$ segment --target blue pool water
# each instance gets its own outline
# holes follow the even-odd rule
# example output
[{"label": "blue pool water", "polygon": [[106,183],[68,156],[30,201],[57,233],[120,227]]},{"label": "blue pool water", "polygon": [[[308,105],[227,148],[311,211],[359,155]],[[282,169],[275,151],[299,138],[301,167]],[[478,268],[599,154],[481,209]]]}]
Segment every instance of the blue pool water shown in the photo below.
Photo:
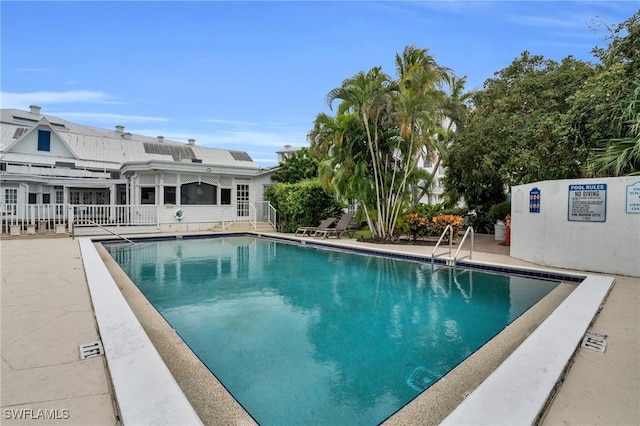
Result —
[{"label": "blue pool water", "polygon": [[429,264],[308,247],[264,239],[242,236],[234,237],[146,242],[126,248],[108,247],[112,255],[137,286],[195,353],[254,418],[262,425],[295,425],[378,424],[410,401],[471,354],[555,287],[559,283],[522,277],[437,268],[433,272]]}]

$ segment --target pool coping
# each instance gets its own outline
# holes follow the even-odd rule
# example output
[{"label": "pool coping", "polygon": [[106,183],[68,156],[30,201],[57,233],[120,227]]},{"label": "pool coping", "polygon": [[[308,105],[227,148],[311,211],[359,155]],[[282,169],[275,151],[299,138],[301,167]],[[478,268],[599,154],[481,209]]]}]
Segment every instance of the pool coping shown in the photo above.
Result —
[{"label": "pool coping", "polygon": [[203,424],[154,346],[126,301],[98,253],[91,238],[80,238],[79,243],[82,259],[97,323],[115,396],[115,401],[123,424],[186,425]]},{"label": "pool coping", "polygon": [[[443,424],[533,424],[538,420],[567,368],[584,335],[595,318],[614,282],[613,277],[567,272],[535,267],[507,266],[495,263],[466,260],[457,264],[461,267],[574,282],[582,281],[566,300],[485,380],[444,420]],[[396,250],[356,247],[332,242],[252,232],[203,234],[139,238],[135,239],[150,241],[185,239],[210,238],[246,235],[258,236],[295,243],[364,253],[424,262],[432,260],[430,256],[411,254]],[[133,375],[144,371],[131,371],[127,374],[116,374],[112,371],[112,380],[119,376],[123,381],[119,387],[127,387],[126,381],[145,381],[144,377],[137,378]],[[94,238],[85,238],[80,248],[93,249],[97,256],[93,242],[105,243],[119,240],[111,238]],[[149,412],[144,406],[148,401],[137,402],[127,409]],[[120,365],[109,363],[108,345],[104,345],[110,369],[120,370]],[[115,290],[120,291],[102,263],[103,270],[111,281]],[[433,263],[441,266],[447,264],[446,259],[436,258]],[[96,316],[102,336],[103,331],[99,314],[96,308]],[[181,408],[186,413],[194,410],[184,397],[188,409]],[[118,333],[118,329],[104,329],[107,334]],[[120,293],[122,303],[126,305],[122,310],[131,310]],[[112,341],[131,343],[115,336]],[[91,290],[92,285],[87,271],[87,277]],[[116,388],[116,400],[121,400]],[[105,279],[101,277],[102,285],[106,285]],[[133,320],[141,327],[134,315]],[[116,351],[126,350],[119,346]],[[171,374],[163,362],[163,367]]]}]

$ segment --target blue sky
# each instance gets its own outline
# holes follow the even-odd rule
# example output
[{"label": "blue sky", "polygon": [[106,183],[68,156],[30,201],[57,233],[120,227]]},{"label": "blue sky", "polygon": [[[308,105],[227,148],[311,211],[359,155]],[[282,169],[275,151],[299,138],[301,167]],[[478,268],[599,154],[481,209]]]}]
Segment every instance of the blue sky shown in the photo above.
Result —
[{"label": "blue sky", "polygon": [[468,91],[479,87],[497,71],[509,65],[524,49],[557,61],[569,55],[592,62],[591,48],[607,45],[605,29],[593,23],[599,19],[612,26],[632,16],[639,8],[638,1],[448,1],[355,1],[351,2],[309,1],[224,1],[34,2],[1,1],[1,107],[27,110],[30,104],[42,105],[42,112],[87,125],[108,128],[123,124],[127,131],[185,142],[193,137],[199,145],[247,151],[260,166],[276,165],[276,152],[286,144],[303,147],[316,114],[329,111],[325,101],[326,94],[356,73],[379,65],[388,74],[395,75],[394,56],[410,44],[429,49],[439,64],[449,67],[459,76],[468,75]]}]

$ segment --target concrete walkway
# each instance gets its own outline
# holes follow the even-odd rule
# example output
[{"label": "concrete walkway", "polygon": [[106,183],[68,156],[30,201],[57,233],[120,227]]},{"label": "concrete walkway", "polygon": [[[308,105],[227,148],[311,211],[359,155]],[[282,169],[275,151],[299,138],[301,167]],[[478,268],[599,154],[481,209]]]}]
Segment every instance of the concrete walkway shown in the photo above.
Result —
[{"label": "concrete walkway", "polygon": [[79,346],[99,340],[97,329],[77,241],[67,237],[12,240],[2,240],[1,245],[1,356],[1,399],[3,425],[21,424],[118,425],[104,355],[80,360]]},{"label": "concrete walkway", "polygon": [[[2,424],[37,424],[118,425],[108,374],[103,356],[79,360],[79,345],[98,340],[97,329],[77,241],[70,238],[21,238],[1,241],[1,341],[2,369],[1,388]],[[608,335],[606,352],[602,353],[580,348],[574,363],[542,423],[550,425],[562,424],[599,425],[640,425],[640,278],[616,277],[616,283],[593,327],[597,331]],[[489,236],[477,236],[474,260],[517,265],[531,265],[508,256],[508,247],[501,246]],[[430,253],[430,247],[392,245],[387,248],[409,252]]]}]

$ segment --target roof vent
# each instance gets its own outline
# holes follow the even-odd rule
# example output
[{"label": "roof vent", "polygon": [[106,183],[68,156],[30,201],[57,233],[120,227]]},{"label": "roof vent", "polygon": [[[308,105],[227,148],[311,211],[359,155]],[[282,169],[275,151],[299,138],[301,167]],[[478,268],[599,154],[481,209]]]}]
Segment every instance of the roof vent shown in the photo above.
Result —
[{"label": "roof vent", "polygon": [[117,125],[115,126],[116,132],[120,133],[124,133],[124,131],[125,127],[122,125]]},{"label": "roof vent", "polygon": [[164,136],[157,136],[157,141],[161,143],[164,142]]},{"label": "roof vent", "polygon": [[195,146],[195,139],[188,139],[188,144],[193,146],[194,144]]},{"label": "roof vent", "polygon": [[132,134],[128,132],[127,133],[123,133],[121,136],[122,138],[127,140],[131,140],[131,138]]},{"label": "roof vent", "polygon": [[37,105],[31,105],[29,106],[31,114],[35,114],[39,115],[41,111],[41,107]]},{"label": "roof vent", "polygon": [[291,148],[292,146],[288,144],[287,144],[283,146],[285,147],[284,148],[287,150]]}]

